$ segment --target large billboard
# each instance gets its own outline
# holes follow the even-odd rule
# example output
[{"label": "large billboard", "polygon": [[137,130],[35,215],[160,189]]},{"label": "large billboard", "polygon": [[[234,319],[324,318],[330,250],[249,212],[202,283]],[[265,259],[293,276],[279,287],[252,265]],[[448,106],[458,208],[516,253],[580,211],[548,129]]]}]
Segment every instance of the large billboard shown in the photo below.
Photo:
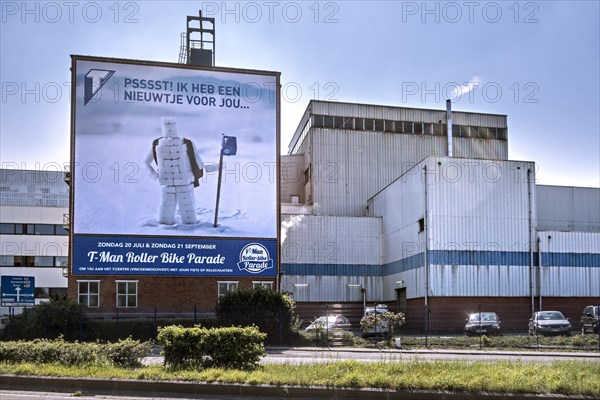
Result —
[{"label": "large billboard", "polygon": [[203,69],[180,65],[77,56],[73,56],[72,155],[71,179],[72,191],[71,219],[73,259],[72,275],[135,274],[210,276],[276,276],[279,205],[278,195],[279,119],[279,73],[269,72],[211,68]]}]

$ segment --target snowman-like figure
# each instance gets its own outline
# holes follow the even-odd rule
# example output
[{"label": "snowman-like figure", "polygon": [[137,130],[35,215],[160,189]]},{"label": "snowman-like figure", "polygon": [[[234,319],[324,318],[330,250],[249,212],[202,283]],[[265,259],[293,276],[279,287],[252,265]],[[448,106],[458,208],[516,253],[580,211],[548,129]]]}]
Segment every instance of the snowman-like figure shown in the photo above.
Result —
[{"label": "snowman-like figure", "polygon": [[[199,185],[199,180],[203,174],[205,167],[192,141],[178,136],[176,119],[172,117],[161,117],[162,137],[155,139],[152,144],[152,149],[145,161],[152,176],[157,179],[161,187],[162,193],[158,217],[158,224],[174,225],[177,221],[176,216],[177,207],[181,216],[181,224],[193,224],[197,223],[195,200],[193,189]],[[206,170],[210,172],[217,168],[210,164]]]}]

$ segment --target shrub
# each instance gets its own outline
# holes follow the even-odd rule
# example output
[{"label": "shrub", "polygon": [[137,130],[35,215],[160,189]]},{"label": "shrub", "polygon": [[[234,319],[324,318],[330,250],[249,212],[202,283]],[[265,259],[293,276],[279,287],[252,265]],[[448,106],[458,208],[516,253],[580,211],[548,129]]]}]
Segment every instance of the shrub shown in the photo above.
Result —
[{"label": "shrub", "polygon": [[391,341],[394,327],[401,327],[405,322],[405,317],[403,313],[397,313],[389,312],[377,313],[370,313],[363,317],[360,322],[361,330],[363,332],[369,332],[375,330],[375,332],[382,334],[386,341]]},{"label": "shrub", "polygon": [[88,328],[89,323],[85,313],[85,306],[67,298],[63,298],[53,297],[50,301],[41,303],[31,308],[26,308],[23,313],[12,317],[10,322],[3,332],[3,338],[8,339],[29,339],[44,338],[53,339],[61,337],[67,340],[75,340],[82,339],[83,334]]},{"label": "shrub", "polygon": [[140,365],[140,358],[148,354],[150,342],[144,343],[130,339],[111,344],[67,342],[61,338],[53,340],[37,339],[29,341],[0,342],[0,361],[15,363],[38,363],[42,364],[55,363],[68,366],[73,365],[81,366],[93,364],[98,365],[113,365],[123,367],[136,367]]},{"label": "shrub", "polygon": [[165,358],[165,363],[175,367],[186,366],[196,368],[212,367],[246,369],[256,368],[261,356],[265,354],[264,343],[267,334],[262,333],[254,326],[241,328],[237,327],[219,328],[204,328],[197,326],[190,328],[186,328],[179,326],[160,327],[157,339],[158,343],[163,346],[163,354]]},{"label": "shrub", "polygon": [[290,342],[298,338],[300,327],[299,321],[294,312],[295,304],[291,296],[263,287],[247,288],[228,293],[219,300],[216,309],[217,318],[221,326],[257,326],[261,332],[267,333],[267,342],[272,343]]}]

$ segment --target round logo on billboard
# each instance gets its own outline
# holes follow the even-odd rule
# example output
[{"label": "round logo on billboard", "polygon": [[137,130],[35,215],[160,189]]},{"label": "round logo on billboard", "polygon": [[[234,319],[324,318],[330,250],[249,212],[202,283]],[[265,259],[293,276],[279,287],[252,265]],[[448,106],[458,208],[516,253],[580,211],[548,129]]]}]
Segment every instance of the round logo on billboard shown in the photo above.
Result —
[{"label": "round logo on billboard", "polygon": [[256,243],[252,243],[245,246],[240,253],[240,261],[238,264],[239,270],[245,270],[251,273],[256,274],[273,267],[273,262],[267,249],[263,245]]}]

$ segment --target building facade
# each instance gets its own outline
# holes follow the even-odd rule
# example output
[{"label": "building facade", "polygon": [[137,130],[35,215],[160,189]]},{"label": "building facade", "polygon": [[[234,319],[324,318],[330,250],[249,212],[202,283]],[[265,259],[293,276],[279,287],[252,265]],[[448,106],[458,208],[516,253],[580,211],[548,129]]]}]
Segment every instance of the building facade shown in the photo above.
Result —
[{"label": "building facade", "polygon": [[[67,294],[67,285],[66,270],[68,266],[68,231],[64,228],[65,218],[68,213],[69,186],[64,182],[65,176],[64,172],[34,170],[0,169],[0,276],[25,276],[35,278],[36,298],[40,299],[55,295],[63,296]],[[3,307],[2,314],[6,313]]]},{"label": "building facade", "polygon": [[[593,188],[566,188],[536,185],[534,162],[508,160],[508,137],[506,116],[342,103],[311,101],[289,147],[291,154],[282,160],[282,177],[294,178],[284,182],[282,216],[285,238],[282,243],[282,290],[291,291],[299,304],[298,309],[313,312],[319,304],[336,303],[340,312],[356,312],[352,305],[363,303],[383,303],[407,313],[407,324],[418,330],[424,327],[459,331],[464,324],[464,316],[483,307],[491,308],[505,316],[505,327],[516,330],[525,329],[531,311],[556,306],[575,321],[584,305],[600,303],[600,190]],[[452,138],[448,137],[448,115],[451,119]]]}]

